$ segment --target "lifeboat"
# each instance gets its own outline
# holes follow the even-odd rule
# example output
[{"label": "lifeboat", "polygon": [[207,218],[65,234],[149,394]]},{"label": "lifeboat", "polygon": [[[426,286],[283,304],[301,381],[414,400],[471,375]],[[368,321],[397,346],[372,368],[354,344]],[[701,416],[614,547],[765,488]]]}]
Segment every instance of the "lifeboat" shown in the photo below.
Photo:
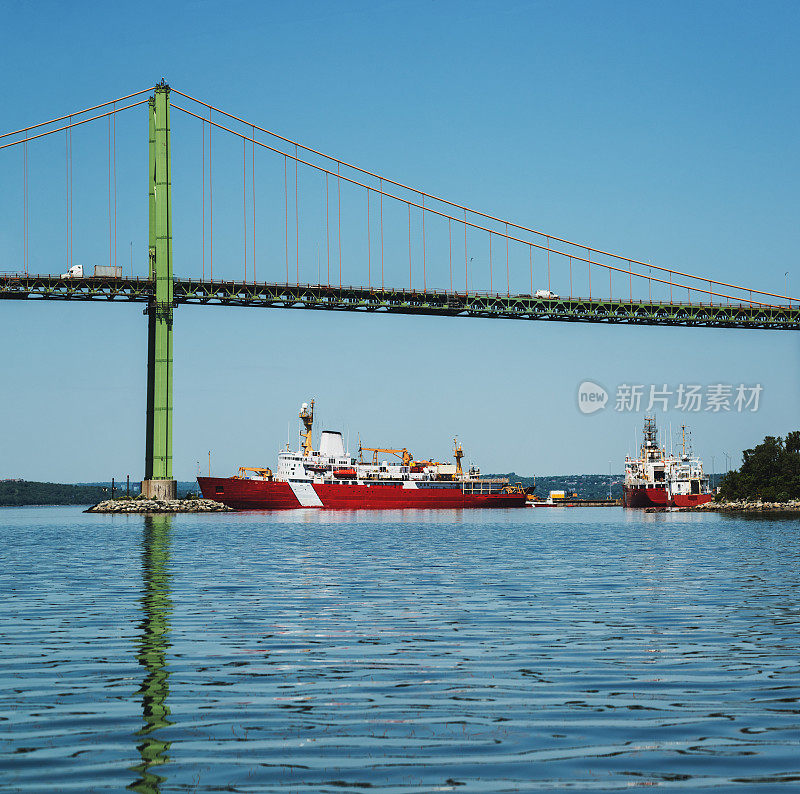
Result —
[{"label": "lifeboat", "polygon": [[310,464],[305,464],[305,468],[316,473],[322,473],[329,470],[330,466],[326,465]]},{"label": "lifeboat", "polygon": [[342,469],[337,469],[332,472],[335,478],[342,479],[354,479],[357,477],[357,473],[355,469],[351,468],[346,468]]}]

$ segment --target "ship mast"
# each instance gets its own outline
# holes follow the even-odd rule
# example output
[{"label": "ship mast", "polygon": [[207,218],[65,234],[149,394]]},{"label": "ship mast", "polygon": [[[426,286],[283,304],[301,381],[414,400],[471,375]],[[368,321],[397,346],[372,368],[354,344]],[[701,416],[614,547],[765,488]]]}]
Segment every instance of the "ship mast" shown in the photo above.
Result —
[{"label": "ship mast", "polygon": [[463,453],[461,445],[458,443],[457,438],[454,438],[454,455],[456,462],[456,475],[463,475],[461,460],[463,457]]},{"label": "ship mast", "polygon": [[[689,448],[687,452],[687,427],[684,423],[682,426],[681,424],[682,438],[682,460],[688,460],[691,455],[691,437],[689,440]],[[691,433],[688,434],[691,436]]]},{"label": "ship mast", "polygon": [[642,460],[650,460],[649,451],[654,455],[658,449],[657,434],[657,429],[655,416],[645,416],[644,421],[642,455]]},{"label": "ship mast", "polygon": [[299,416],[303,423],[305,429],[300,431],[301,446],[304,457],[311,455],[313,451],[312,438],[312,433],[314,406],[314,399],[311,399],[310,406],[306,403],[302,404]]}]

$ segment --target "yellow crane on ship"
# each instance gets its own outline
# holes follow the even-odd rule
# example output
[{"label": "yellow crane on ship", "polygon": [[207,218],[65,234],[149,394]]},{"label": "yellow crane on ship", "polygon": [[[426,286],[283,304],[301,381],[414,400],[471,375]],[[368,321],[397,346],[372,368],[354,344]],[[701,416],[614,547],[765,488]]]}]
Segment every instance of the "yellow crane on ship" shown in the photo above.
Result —
[{"label": "yellow crane on ship", "polygon": [[399,449],[381,448],[377,448],[363,447],[359,442],[359,460],[363,464],[363,451],[373,452],[373,465],[378,465],[378,453],[392,454],[400,458],[404,466],[410,466],[412,461],[413,457],[406,448]]},{"label": "yellow crane on ship", "polygon": [[[394,455],[401,459],[403,466],[410,466],[413,464],[419,466],[440,466],[445,465],[439,461],[429,460],[414,460],[410,452],[405,448],[400,449],[384,448],[377,448],[365,447],[359,443],[359,461],[363,464],[363,452],[373,452],[373,465],[378,465],[378,454],[381,453]],[[461,460],[464,456],[462,448],[456,439],[454,439],[454,455],[456,463],[456,475],[463,475]]]}]

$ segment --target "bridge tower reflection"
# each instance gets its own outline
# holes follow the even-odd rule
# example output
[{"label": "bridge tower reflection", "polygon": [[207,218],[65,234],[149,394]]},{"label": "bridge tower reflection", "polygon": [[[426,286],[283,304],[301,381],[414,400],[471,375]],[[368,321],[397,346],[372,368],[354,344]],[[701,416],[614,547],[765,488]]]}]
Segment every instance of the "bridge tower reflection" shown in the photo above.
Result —
[{"label": "bridge tower reflection", "polygon": [[139,776],[127,789],[150,794],[159,794],[165,778],[154,771],[169,760],[168,752],[171,743],[160,738],[159,731],[171,724],[167,702],[169,691],[169,669],[167,661],[172,605],[170,597],[170,534],[172,517],[168,515],[144,516],[142,551],[142,571],[143,577],[141,631],[137,659],[146,672],[136,696],[141,698],[143,723],[136,736],[142,740],[137,746],[141,761],[131,769]]}]

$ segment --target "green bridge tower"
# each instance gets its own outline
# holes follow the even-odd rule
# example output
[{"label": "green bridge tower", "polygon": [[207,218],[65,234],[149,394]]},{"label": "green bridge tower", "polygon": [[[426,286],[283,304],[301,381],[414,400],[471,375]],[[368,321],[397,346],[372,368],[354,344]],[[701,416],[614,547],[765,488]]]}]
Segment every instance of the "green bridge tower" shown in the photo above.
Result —
[{"label": "green bridge tower", "polygon": [[170,117],[169,88],[163,80],[156,86],[148,106],[149,114],[149,276],[155,288],[146,310],[148,318],[148,346],[145,475],[142,485],[142,494],[151,498],[172,499],[176,498],[176,484],[172,472],[173,338],[173,285],[171,199]]}]

